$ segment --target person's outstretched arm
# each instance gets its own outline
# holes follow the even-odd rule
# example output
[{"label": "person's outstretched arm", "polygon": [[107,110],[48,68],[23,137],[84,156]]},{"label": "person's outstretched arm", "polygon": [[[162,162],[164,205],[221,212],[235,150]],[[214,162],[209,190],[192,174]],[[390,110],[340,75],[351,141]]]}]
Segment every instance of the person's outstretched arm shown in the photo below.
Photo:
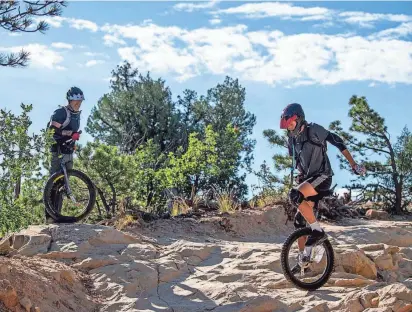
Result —
[{"label": "person's outstretched arm", "polygon": [[354,171],[357,171],[357,164],[353,158],[351,154],[344,143],[343,139],[341,137],[334,133],[329,131],[329,132],[326,138],[326,141],[338,148],[347,160]]}]

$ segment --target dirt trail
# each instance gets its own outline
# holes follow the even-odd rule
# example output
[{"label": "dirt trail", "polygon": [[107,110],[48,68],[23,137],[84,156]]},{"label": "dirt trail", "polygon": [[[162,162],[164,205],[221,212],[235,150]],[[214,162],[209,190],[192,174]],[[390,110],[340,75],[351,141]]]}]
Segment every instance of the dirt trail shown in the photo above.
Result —
[{"label": "dirt trail", "polygon": [[268,311],[392,311],[401,312],[412,311],[412,221],[381,221],[345,220],[339,224],[322,224],[328,233],[335,249],[337,262],[335,271],[326,286],[314,292],[299,291],[288,283],[283,276],[279,259],[282,243],[293,230],[292,223],[285,224],[285,217],[280,207],[261,211],[249,211],[237,213],[226,218],[216,217],[197,219],[159,220],[155,222],[130,228],[127,232],[121,232],[109,227],[84,224],[36,227],[17,233],[8,240],[0,242],[0,250],[14,257],[10,259],[5,257],[0,258],[0,283],[6,283],[0,289],[0,301],[12,311],[181,311],[251,312]]}]

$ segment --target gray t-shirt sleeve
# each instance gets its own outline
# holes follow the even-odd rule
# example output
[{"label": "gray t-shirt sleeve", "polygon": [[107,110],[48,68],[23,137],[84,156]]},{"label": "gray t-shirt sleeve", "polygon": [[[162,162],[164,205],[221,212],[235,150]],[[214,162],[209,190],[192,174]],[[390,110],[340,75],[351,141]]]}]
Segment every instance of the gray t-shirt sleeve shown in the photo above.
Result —
[{"label": "gray t-shirt sleeve", "polygon": [[324,143],[329,133],[329,131],[322,126],[315,123],[314,122],[311,126],[311,136],[316,136],[321,143]]}]

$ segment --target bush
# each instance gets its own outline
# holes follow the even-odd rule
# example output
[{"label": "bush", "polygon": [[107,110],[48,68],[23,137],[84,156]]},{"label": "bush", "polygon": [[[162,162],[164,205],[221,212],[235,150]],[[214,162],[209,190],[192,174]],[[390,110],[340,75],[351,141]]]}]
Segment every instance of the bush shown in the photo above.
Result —
[{"label": "bush", "polygon": [[0,127],[1,131],[0,142],[0,222],[1,225],[0,233],[4,234],[11,231],[16,231],[31,224],[41,223],[44,218],[44,208],[41,203],[43,187],[46,177],[43,173],[42,164],[46,164],[46,159],[49,155],[48,150],[50,142],[50,134],[43,131],[40,135],[29,135],[28,129],[32,123],[28,115],[33,106],[21,104],[22,114],[16,115],[10,111],[0,110]]}]

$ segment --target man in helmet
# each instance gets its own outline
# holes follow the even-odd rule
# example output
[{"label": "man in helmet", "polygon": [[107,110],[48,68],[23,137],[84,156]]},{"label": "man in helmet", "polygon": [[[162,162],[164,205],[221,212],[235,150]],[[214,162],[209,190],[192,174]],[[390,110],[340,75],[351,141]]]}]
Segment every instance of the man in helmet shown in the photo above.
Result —
[{"label": "man in helmet", "polygon": [[[295,218],[294,224],[295,228],[301,228],[306,226],[306,220],[312,229],[312,233],[307,239],[304,237],[300,238],[298,242],[301,257],[309,256],[314,245],[321,242],[326,238],[326,234],[317,221],[313,211],[314,206],[322,196],[322,194],[327,194],[331,186],[332,182],[333,171],[327,153],[327,143],[330,143],[339,149],[348,161],[353,170],[357,174],[364,174],[364,168],[357,165],[340,137],[321,126],[315,123],[308,123],[305,119],[305,115],[301,105],[296,103],[291,103],[283,111],[281,116],[280,125],[280,129],[287,129],[289,154],[292,158],[294,163],[293,167],[298,169],[299,174],[296,180],[299,185],[291,190],[289,194],[289,200],[299,208]],[[296,273],[301,270],[298,264],[291,272]]]},{"label": "man in helmet", "polygon": [[[71,87],[66,94],[66,98],[68,102],[66,106],[62,106],[54,111],[48,124],[48,128],[54,130],[53,136],[54,142],[51,147],[52,158],[49,173],[51,175],[60,170],[60,166],[59,151],[63,156],[63,160],[68,170],[69,169],[73,168],[73,149],[68,148],[64,148],[61,144],[71,138],[75,141],[79,140],[80,136],[79,132],[80,124],[80,107],[82,102],[85,98],[82,90],[77,87]],[[55,199],[55,208],[59,210],[61,205],[61,196],[54,195]],[[52,220],[46,210],[46,218],[47,222],[52,222]]]}]

